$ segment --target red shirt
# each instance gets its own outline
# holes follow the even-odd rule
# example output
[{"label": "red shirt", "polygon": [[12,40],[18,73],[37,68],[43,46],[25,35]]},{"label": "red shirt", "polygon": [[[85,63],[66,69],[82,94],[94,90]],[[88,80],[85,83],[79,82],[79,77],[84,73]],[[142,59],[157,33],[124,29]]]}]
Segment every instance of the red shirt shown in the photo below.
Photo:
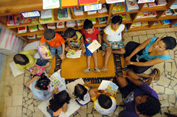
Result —
[{"label": "red shirt", "polygon": [[83,28],[81,31],[81,32],[85,37],[85,42],[84,40],[85,44],[89,44],[93,42],[93,40],[98,40],[97,35],[98,37],[99,32],[98,28],[95,28],[94,26],[94,32],[92,34],[88,34]]}]

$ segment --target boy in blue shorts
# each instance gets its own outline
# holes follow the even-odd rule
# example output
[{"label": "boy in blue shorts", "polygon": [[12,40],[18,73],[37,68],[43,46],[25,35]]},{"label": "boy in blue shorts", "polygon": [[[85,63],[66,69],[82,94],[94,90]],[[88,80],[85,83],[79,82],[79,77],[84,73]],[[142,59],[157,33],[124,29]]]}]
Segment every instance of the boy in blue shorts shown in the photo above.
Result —
[{"label": "boy in blue shorts", "polygon": [[97,40],[101,45],[101,37],[99,33],[99,30],[93,26],[93,24],[90,20],[86,19],[84,23],[84,24],[83,28],[84,27],[81,31],[81,32],[84,36],[86,38],[84,39],[86,51],[87,61],[87,68],[83,71],[87,73],[91,72],[90,65],[90,60],[92,55],[93,57],[95,66],[94,71],[96,72],[100,72],[99,67],[98,69],[97,58],[97,52],[98,50],[93,52],[93,55],[87,47],[88,46],[95,40]]}]

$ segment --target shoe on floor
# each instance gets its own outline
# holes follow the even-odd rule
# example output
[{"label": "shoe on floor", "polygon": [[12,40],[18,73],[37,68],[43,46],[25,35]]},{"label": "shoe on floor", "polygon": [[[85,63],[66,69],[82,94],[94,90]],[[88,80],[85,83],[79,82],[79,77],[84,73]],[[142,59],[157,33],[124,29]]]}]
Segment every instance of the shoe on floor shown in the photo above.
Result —
[{"label": "shoe on floor", "polygon": [[108,72],[108,71],[107,67],[104,66],[101,70],[101,72]]},{"label": "shoe on floor", "polygon": [[92,72],[90,68],[86,68],[84,71],[85,73],[89,73]]},{"label": "shoe on floor", "polygon": [[97,67],[95,67],[94,70],[94,72],[100,72],[99,68]]}]

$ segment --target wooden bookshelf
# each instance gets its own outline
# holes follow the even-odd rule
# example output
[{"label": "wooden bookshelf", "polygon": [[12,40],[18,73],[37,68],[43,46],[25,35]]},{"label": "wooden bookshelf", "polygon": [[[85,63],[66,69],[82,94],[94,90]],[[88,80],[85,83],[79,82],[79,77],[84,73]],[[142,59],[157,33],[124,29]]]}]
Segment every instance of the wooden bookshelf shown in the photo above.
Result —
[{"label": "wooden bookshelf", "polygon": [[[139,10],[130,11],[126,11],[126,6],[124,2],[122,3],[124,8],[123,12],[112,13],[112,11],[114,4],[106,4],[108,12],[104,13],[98,13],[89,15],[85,12],[84,11],[84,15],[78,16],[74,16],[74,12],[72,7],[69,8],[71,15],[71,19],[58,19],[58,9],[53,9],[54,11],[54,21],[50,23],[66,22],[69,21],[75,21],[77,25],[73,28],[76,30],[81,30],[83,26],[78,26],[77,24],[77,20],[82,20],[92,18],[107,17],[107,21],[108,22],[99,24],[96,18],[96,24],[93,25],[96,27],[106,27],[110,22],[111,18],[113,15],[126,14],[130,14],[130,20],[123,20],[123,24],[125,24],[126,25],[128,30],[126,31],[132,31],[145,30],[163,28],[167,28],[172,27],[176,22],[177,24],[177,15],[169,15],[163,16],[163,15],[167,9],[168,10],[172,4],[176,2],[176,0],[167,0],[167,4],[164,6],[142,7],[145,5],[143,4],[139,4]],[[7,26],[7,21],[8,15],[18,14],[22,12],[32,11],[35,10],[42,11],[42,0],[19,0],[15,2],[12,1],[14,0],[1,0],[0,3],[0,24],[2,25],[13,32],[28,43],[33,41],[40,40],[39,38],[33,39],[27,39],[27,36],[30,35],[44,33],[44,30],[40,30],[33,32],[27,31],[27,33],[18,34],[18,27],[34,25],[38,25],[42,23],[39,22],[34,24],[28,23],[18,25],[14,26]],[[158,16],[154,17],[137,18],[138,13],[141,12],[147,12],[150,11],[156,11]],[[130,28],[132,24],[132,23],[141,22],[145,22],[143,21],[147,21],[149,25],[147,26],[140,26],[132,28]],[[164,19],[168,19],[172,22],[171,23],[167,25],[157,24],[159,25],[155,25],[153,24],[157,21],[164,20]],[[57,29],[53,29],[57,32],[64,31],[68,28],[66,26],[63,28]],[[106,1],[107,0],[100,0],[101,3],[106,3]],[[47,23],[44,23],[45,29]]]}]

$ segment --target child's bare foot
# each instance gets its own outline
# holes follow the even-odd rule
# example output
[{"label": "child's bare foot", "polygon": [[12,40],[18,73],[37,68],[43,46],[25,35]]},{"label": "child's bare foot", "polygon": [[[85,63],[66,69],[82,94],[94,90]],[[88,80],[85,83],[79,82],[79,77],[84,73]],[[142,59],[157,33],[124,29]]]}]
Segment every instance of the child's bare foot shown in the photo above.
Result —
[{"label": "child's bare foot", "polygon": [[102,54],[102,56],[105,56],[105,51],[103,51]]},{"label": "child's bare foot", "polygon": [[153,80],[159,80],[160,78],[160,70],[156,68],[155,68],[150,75],[150,76],[152,79]]},{"label": "child's bare foot", "polygon": [[102,70],[101,68],[101,72],[108,72],[108,70],[106,66],[103,66]]}]

